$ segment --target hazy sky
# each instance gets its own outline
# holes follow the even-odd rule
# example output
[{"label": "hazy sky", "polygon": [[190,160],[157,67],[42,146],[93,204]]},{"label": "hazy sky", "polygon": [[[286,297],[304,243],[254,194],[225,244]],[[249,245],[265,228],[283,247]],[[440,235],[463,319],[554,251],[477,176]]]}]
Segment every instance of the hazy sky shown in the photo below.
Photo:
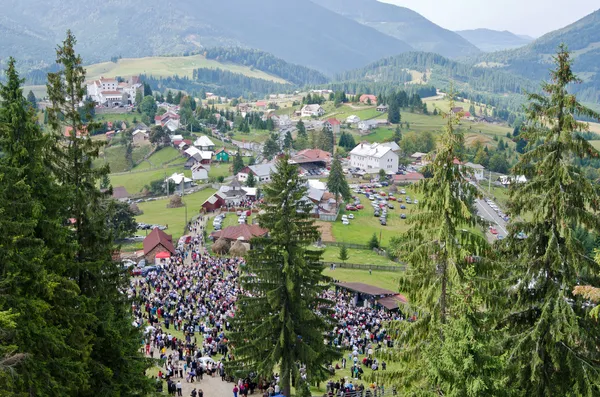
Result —
[{"label": "hazy sky", "polygon": [[410,8],[439,25],[450,30],[459,30],[479,28],[487,28],[497,30],[508,30],[518,34],[526,34],[536,37],[565,26],[600,8],[600,0],[575,0],[561,1],[561,7],[551,4],[557,0],[380,0],[386,2]]}]

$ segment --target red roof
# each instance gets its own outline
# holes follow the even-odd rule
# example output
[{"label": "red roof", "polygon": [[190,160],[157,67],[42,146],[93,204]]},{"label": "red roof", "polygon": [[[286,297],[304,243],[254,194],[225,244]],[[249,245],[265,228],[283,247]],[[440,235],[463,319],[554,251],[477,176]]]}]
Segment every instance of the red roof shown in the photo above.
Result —
[{"label": "red roof", "polygon": [[160,121],[162,120],[162,116],[158,115],[155,116],[155,121]]},{"label": "red roof", "polygon": [[334,118],[330,118],[326,121],[333,126],[334,125],[341,125],[341,122],[338,120]]},{"label": "red roof", "polygon": [[423,174],[416,172],[412,172],[402,175],[394,175],[393,180],[399,182],[404,182],[417,181],[425,178],[424,177]]},{"label": "red roof", "polygon": [[250,225],[246,224],[244,224],[237,226],[230,226],[220,231],[214,232],[211,235],[217,239],[222,237],[226,239],[233,240],[237,240],[240,236],[246,241],[250,241],[254,237],[265,236],[268,232],[268,230],[264,229],[259,226],[254,224]]},{"label": "red roof", "polygon": [[458,165],[462,165],[462,163],[458,158],[454,158],[453,163],[453,164]]},{"label": "red roof", "polygon": [[267,105],[265,101],[257,101],[256,104],[257,108],[258,107],[266,106]]},{"label": "red roof", "polygon": [[175,255],[175,251],[176,252],[172,242],[172,236],[165,233],[156,227],[143,241],[144,254],[146,255],[156,247],[160,244],[168,251]]},{"label": "red roof", "polygon": [[121,95],[123,94],[119,91],[110,91],[106,90],[108,91],[101,91],[101,94],[106,95]]},{"label": "red roof", "polygon": [[320,161],[329,162],[332,157],[331,153],[318,149],[304,149],[296,154],[292,159],[295,163],[304,163],[309,162]]},{"label": "red roof", "polygon": [[376,103],[377,101],[377,97],[374,95],[367,94],[363,94],[362,96],[361,94],[359,101],[362,102],[368,102],[366,101],[370,99],[370,100],[372,103]]}]

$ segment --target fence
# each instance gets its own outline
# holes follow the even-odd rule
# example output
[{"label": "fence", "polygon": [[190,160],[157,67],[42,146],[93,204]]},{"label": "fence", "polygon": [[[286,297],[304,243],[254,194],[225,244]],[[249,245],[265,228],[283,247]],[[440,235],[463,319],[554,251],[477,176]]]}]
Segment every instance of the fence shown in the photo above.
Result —
[{"label": "fence", "polygon": [[351,244],[340,242],[321,241],[323,242],[320,242],[324,245],[333,247],[337,247],[346,246],[346,248],[357,249],[370,250],[370,248],[368,245],[356,244]]},{"label": "fence", "polygon": [[329,268],[332,264],[337,268],[357,269],[364,270],[380,271],[397,272],[405,271],[406,267],[402,264],[394,265],[376,265],[362,264],[344,263],[332,262],[326,261],[328,262],[321,262]]}]

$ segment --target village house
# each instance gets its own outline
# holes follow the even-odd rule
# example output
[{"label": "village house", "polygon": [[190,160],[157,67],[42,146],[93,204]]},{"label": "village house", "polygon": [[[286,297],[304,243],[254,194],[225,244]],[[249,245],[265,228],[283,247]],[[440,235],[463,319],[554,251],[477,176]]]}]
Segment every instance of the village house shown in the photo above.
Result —
[{"label": "village house", "polygon": [[266,101],[258,101],[255,103],[255,107],[259,110],[266,110],[267,106],[267,105]]},{"label": "village house", "polygon": [[351,124],[356,124],[360,122],[361,120],[358,116],[354,115],[353,115],[346,117],[346,123]]},{"label": "village house", "polygon": [[313,105],[305,105],[301,110],[301,117],[319,117],[324,115],[325,111],[320,105],[316,104],[311,104]]},{"label": "village house", "polygon": [[155,261],[156,256],[161,253],[167,253],[171,255],[175,255],[176,251],[174,246],[172,242],[172,236],[165,233],[156,227],[143,241],[144,258],[146,259],[147,263],[151,263]]},{"label": "village house", "polygon": [[376,143],[371,144],[367,143],[359,143],[350,153],[350,166],[362,169],[369,173],[376,173],[382,169],[389,174],[394,174],[398,169],[398,165],[399,159],[398,154],[393,151],[391,147]]},{"label": "village house", "polygon": [[159,125],[170,130],[170,131],[174,131],[180,128],[180,117],[176,112],[168,111],[162,115],[155,115],[155,125]]},{"label": "village house", "polygon": [[204,210],[206,212],[213,212],[221,208],[225,205],[225,202],[223,198],[215,193],[206,200],[201,206]]},{"label": "village house", "polygon": [[380,112],[384,113],[388,111],[389,107],[387,105],[381,104],[382,105],[378,105],[376,109],[379,113]]},{"label": "village house", "polygon": [[270,182],[271,178],[271,173],[275,171],[275,165],[271,163],[265,164],[258,164],[244,167],[237,175],[238,181],[245,183],[247,180],[249,174],[252,173],[254,176],[257,184],[262,183],[266,183]]},{"label": "village house", "polygon": [[358,126],[359,132],[360,132],[364,134],[370,132],[370,130],[376,128],[380,126],[384,126],[389,124],[387,120],[385,119],[369,119],[371,120],[366,120],[358,122]]},{"label": "village house", "polygon": [[424,179],[424,175],[418,172],[407,172],[409,173],[395,175],[393,176],[393,180],[395,183],[402,184],[412,183],[417,182],[423,179]]},{"label": "village house", "polygon": [[209,178],[208,175],[208,170],[199,162],[198,162],[191,167],[192,175],[192,180],[196,181],[199,180],[206,180]]},{"label": "village house", "polygon": [[176,191],[179,192],[183,190],[188,189],[191,187],[192,179],[185,177],[183,173],[179,174],[180,173],[174,173],[169,177],[165,179],[165,183],[172,182],[176,185]]},{"label": "village house", "polygon": [[239,206],[246,198],[247,192],[242,186],[238,179],[234,177],[229,185],[222,185],[219,189],[215,194],[222,198],[226,206]]},{"label": "village house", "polygon": [[468,162],[463,165],[464,166],[462,167],[466,169],[466,173],[469,174],[469,177],[472,177],[479,181],[485,179],[484,173],[485,169],[485,167],[479,164],[471,163],[472,162]]},{"label": "village house", "polygon": [[215,157],[215,160],[219,162],[229,162],[229,154],[224,147],[214,153]]},{"label": "village house", "polygon": [[427,159],[428,153],[416,152],[410,156],[413,161],[414,164],[419,165],[426,165],[430,163],[431,162]]},{"label": "village house", "polygon": [[149,135],[146,130],[135,130],[132,134],[132,140],[133,146],[137,146],[137,147],[150,144]]},{"label": "village house", "polygon": [[227,227],[222,230],[211,233],[211,236],[215,241],[222,238],[230,242],[234,242],[238,240],[249,242],[255,237],[263,237],[268,234],[268,230],[262,228],[258,225],[253,224],[251,225],[246,224],[242,224],[237,226],[231,226]]},{"label": "village house", "polygon": [[279,128],[283,128],[288,127],[292,125],[292,121],[288,115],[273,115],[272,118],[274,125]]},{"label": "village house", "polygon": [[189,148],[184,151],[184,155],[198,159],[202,164],[209,165],[211,162],[213,153],[209,151],[203,151],[199,149],[194,146],[190,146]]},{"label": "village house", "polygon": [[339,136],[341,123],[340,121],[334,118],[328,118],[324,123],[324,127],[326,128],[334,134],[334,136]]},{"label": "village house", "polygon": [[366,104],[376,104],[377,102],[377,97],[374,95],[366,94],[360,95],[359,102]]},{"label": "village house", "polygon": [[198,138],[197,138],[195,142],[194,141],[194,146],[198,148],[203,151],[210,151],[210,152],[214,151],[215,145],[207,136],[204,135]]}]

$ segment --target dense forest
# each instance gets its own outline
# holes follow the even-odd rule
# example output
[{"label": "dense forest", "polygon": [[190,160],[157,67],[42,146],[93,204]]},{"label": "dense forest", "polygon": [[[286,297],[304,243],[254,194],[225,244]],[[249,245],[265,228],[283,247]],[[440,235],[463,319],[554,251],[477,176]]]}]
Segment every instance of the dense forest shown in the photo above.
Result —
[{"label": "dense forest", "polygon": [[236,73],[219,69],[200,68],[194,69],[192,78],[175,76],[162,78],[143,75],[139,76],[153,88],[162,91],[168,88],[190,92],[210,91],[217,95],[230,97],[261,98],[268,94],[286,92],[292,89],[292,85],[277,83],[262,79],[252,78]]},{"label": "dense forest", "polygon": [[524,78],[500,71],[488,68],[479,68],[456,62],[434,53],[411,52],[392,57],[384,58],[360,69],[343,73],[336,78],[341,81],[352,80],[362,80],[398,82],[397,78],[402,79],[406,69],[416,70],[420,72],[431,71],[430,83],[444,89],[452,81],[459,89],[474,90],[498,94],[513,93],[519,94],[526,90],[532,91],[537,88],[534,83]]},{"label": "dense forest", "polygon": [[315,84],[323,84],[329,81],[325,75],[317,71],[304,66],[291,64],[269,53],[263,51],[252,49],[237,48],[214,48],[207,50],[204,54],[207,59],[213,59],[223,63],[228,62],[249,66],[284,79],[300,86]]}]

